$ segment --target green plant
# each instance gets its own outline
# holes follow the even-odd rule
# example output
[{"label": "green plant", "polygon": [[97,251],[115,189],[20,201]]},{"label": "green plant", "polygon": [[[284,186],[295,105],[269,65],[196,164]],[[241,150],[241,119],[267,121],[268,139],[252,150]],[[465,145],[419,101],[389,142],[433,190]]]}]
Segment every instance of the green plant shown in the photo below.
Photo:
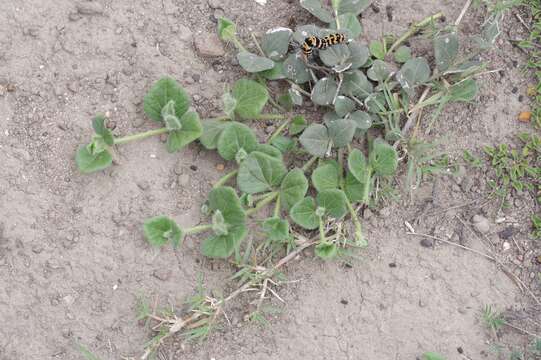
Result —
[{"label": "green plant", "polygon": [[495,333],[496,332],[505,324],[505,320],[503,318],[502,314],[493,310],[491,305],[485,305],[485,306],[482,313],[482,318],[485,324],[489,329]]},{"label": "green plant", "polygon": [[423,354],[421,359],[424,360],[447,360],[443,356],[437,353],[433,352],[427,352]]}]

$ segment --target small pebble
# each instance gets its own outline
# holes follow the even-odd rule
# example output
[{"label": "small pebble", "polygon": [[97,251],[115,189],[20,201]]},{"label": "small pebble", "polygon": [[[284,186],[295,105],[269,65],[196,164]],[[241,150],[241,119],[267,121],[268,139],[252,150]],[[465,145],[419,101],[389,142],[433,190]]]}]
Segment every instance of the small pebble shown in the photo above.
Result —
[{"label": "small pebble", "polygon": [[426,248],[428,248],[433,247],[434,243],[433,240],[429,239],[423,239],[420,241],[420,245]]},{"label": "small pebble", "polygon": [[395,262],[391,262],[390,264],[389,262],[389,267],[392,268],[396,268],[396,266],[397,266]]},{"label": "small pebble", "polygon": [[170,269],[166,268],[161,268],[153,271],[152,275],[156,278],[163,281],[167,281],[171,276],[172,275],[172,271]]},{"label": "small pebble", "polygon": [[498,233],[498,237],[499,235],[500,239],[506,240],[510,238],[514,235],[515,231],[515,228],[512,226],[508,226],[503,230],[499,232]]},{"label": "small pebble", "polygon": [[503,251],[508,251],[511,247],[510,243],[506,241],[504,241],[502,247],[503,247]]},{"label": "small pebble", "polygon": [[349,302],[347,300],[343,299],[339,302],[344,305],[348,305]]},{"label": "small pebble", "polygon": [[224,171],[225,167],[225,165],[221,163],[216,165],[216,170],[221,172]]},{"label": "small pebble", "polygon": [[491,225],[488,219],[481,215],[477,214],[472,219],[473,225],[476,230],[481,233],[484,234],[488,233],[490,230]]},{"label": "small pebble", "polygon": [[104,10],[102,5],[99,3],[95,1],[87,1],[83,2],[79,2],[76,6],[76,8],[79,14],[86,15],[99,15],[103,14]]},{"label": "small pebble", "polygon": [[199,168],[195,165],[190,165],[190,169],[193,171],[197,171],[198,169]]}]

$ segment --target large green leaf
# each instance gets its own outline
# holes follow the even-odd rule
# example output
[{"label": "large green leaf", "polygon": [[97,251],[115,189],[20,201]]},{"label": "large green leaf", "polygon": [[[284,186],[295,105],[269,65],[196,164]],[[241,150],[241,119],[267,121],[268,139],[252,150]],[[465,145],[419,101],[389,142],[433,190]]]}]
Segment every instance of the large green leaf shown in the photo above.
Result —
[{"label": "large green leaf", "polygon": [[434,38],[434,46],[436,65],[440,72],[445,72],[453,64],[455,60],[458,55],[459,45],[458,35],[454,32],[448,33],[440,34]]},{"label": "large green leaf", "polygon": [[369,96],[373,91],[373,86],[362,71],[356,70],[344,74],[344,79],[342,84],[341,91],[343,94],[356,97],[362,100]]},{"label": "large green leaf", "polygon": [[344,181],[344,191],[347,197],[351,203],[359,202],[363,200],[365,188],[367,185],[361,182],[359,182],[351,172],[347,172]]},{"label": "large green leaf", "polygon": [[92,124],[94,129],[95,133],[101,136],[106,145],[112,146],[114,143],[114,137],[111,130],[106,127],[106,120],[104,116],[100,114],[95,117]]},{"label": "large green leaf", "polygon": [[346,196],[342,190],[336,189],[330,189],[319,192],[317,196],[317,202],[318,206],[325,209],[325,214],[333,218],[338,219],[342,218],[347,212],[347,201]]},{"label": "large green leaf", "polygon": [[311,95],[311,99],[315,104],[323,106],[330,105],[333,101],[338,89],[338,85],[334,79],[325,77],[319,80],[315,85],[312,91]]},{"label": "large green leaf", "polygon": [[222,132],[218,139],[217,145],[218,153],[226,160],[234,160],[238,152],[242,149],[247,153],[254,151],[258,143],[255,135],[252,129],[245,125],[237,122],[230,122]]},{"label": "large green leaf", "polygon": [[295,168],[288,173],[284,178],[281,184],[280,189],[280,197],[281,203],[283,208],[289,211],[291,207],[304,198],[308,189],[308,181],[302,170],[298,168]]},{"label": "large green leaf", "polygon": [[181,129],[179,130],[170,131],[167,141],[167,148],[169,152],[176,152],[197,139],[203,134],[203,128],[199,116],[196,112],[191,111],[184,114],[180,119]]},{"label": "large green leaf", "polygon": [[96,145],[90,144],[85,146],[81,146],[78,150],[75,157],[76,163],[79,169],[83,173],[90,173],[102,170],[108,167],[112,164],[112,156],[107,150],[103,149],[97,153],[91,149]]},{"label": "large green leaf", "polygon": [[299,138],[300,142],[309,154],[314,155],[314,156],[323,157],[326,153],[328,149],[330,140],[327,129],[324,125],[318,124],[313,124],[304,130],[303,134]]},{"label": "large green leaf", "polygon": [[356,105],[354,101],[347,97],[342,95],[341,95],[336,98],[336,100],[334,105],[335,107],[335,112],[336,112],[338,116],[343,117],[351,112],[355,109]]},{"label": "large green leaf", "polygon": [[331,24],[331,28],[337,29],[337,21],[340,25],[340,30],[344,29],[348,31],[349,38],[356,38],[362,34],[363,30],[362,26],[358,18],[355,14],[351,13],[343,13],[338,16],[338,18]]},{"label": "large green leaf", "polygon": [[218,140],[222,132],[226,127],[229,123],[224,121],[214,120],[206,120],[202,122],[203,132],[199,140],[203,146],[207,149],[212,150],[217,148]]},{"label": "large green leaf", "polygon": [[145,221],[143,227],[145,237],[150,244],[154,246],[162,246],[169,242],[171,242],[175,248],[183,241],[184,234],[181,228],[177,225],[175,221],[165,216],[156,216],[158,217],[151,218]]},{"label": "large green leaf", "polygon": [[233,87],[232,94],[237,102],[235,109],[235,111],[241,118],[246,119],[253,118],[260,114],[263,108],[267,102],[269,97],[267,89],[262,85],[252,80],[242,79],[236,82]]},{"label": "large green leaf", "polygon": [[329,23],[333,21],[333,17],[331,13],[328,9],[324,8],[321,0],[300,0],[300,5],[309,12],[320,20],[326,23]]},{"label": "large green leaf", "polygon": [[393,146],[392,146],[383,140],[378,138],[374,141],[372,150],[369,156],[369,162],[370,166],[377,176],[391,176],[395,174],[398,164],[398,156],[396,151]]},{"label": "large green leaf", "polygon": [[226,18],[219,18],[218,21],[217,32],[218,30],[218,35],[222,40],[231,41],[236,35],[236,25],[230,20]]},{"label": "large green leaf", "polygon": [[237,59],[241,67],[246,71],[250,73],[255,73],[264,71],[269,70],[274,68],[275,64],[272,60],[265,57],[259,56],[249,52],[243,51],[237,54]]},{"label": "large green leaf", "polygon": [[320,166],[313,171],[311,178],[313,185],[318,192],[331,189],[337,189],[339,186],[339,170],[337,162],[330,162]]},{"label": "large green leaf", "polygon": [[303,84],[311,80],[311,76],[309,71],[305,63],[295,54],[293,53],[288,56],[283,65],[284,69],[284,73],[287,78],[291,80],[297,84]]},{"label": "large green leaf", "polygon": [[250,153],[246,159],[240,163],[237,183],[241,191],[250,194],[258,193],[270,190],[278,186],[286,174],[287,171],[282,160],[270,156],[264,153],[256,151]]},{"label": "large green leaf", "polygon": [[318,244],[315,248],[315,253],[316,255],[324,260],[328,260],[332,259],[336,257],[338,253],[338,251],[337,247],[335,243],[325,242]]},{"label": "large green leaf", "polygon": [[334,146],[339,147],[344,147],[351,143],[357,127],[356,123],[354,121],[347,119],[339,119],[329,124],[328,129],[328,133],[331,140]]},{"label": "large green leaf", "polygon": [[282,159],[283,158],[283,154],[279,149],[272,145],[266,144],[258,144],[255,149],[255,151],[258,151],[266,154],[272,157],[274,157],[278,159]]},{"label": "large green leaf", "polygon": [[284,58],[287,53],[292,35],[292,30],[287,28],[279,27],[278,28],[270,29],[263,35],[261,45],[263,52],[271,59],[276,61]]},{"label": "large green leaf", "polygon": [[305,229],[312,230],[318,228],[319,223],[319,219],[316,213],[316,205],[315,200],[311,197],[307,197],[297,203],[291,208],[290,215],[291,219],[297,224]]},{"label": "large green leaf", "polygon": [[263,222],[262,227],[265,234],[268,240],[272,242],[284,242],[290,239],[289,223],[286,219],[276,218],[268,218]]},{"label": "large green leaf", "polygon": [[350,153],[348,157],[348,168],[351,174],[361,183],[366,181],[367,174],[368,172],[366,159],[364,155],[361,151],[357,149],[353,149]]},{"label": "large green leaf", "polygon": [[337,13],[340,14],[351,13],[357,16],[370,5],[371,1],[372,0],[340,0],[337,10]]},{"label": "large green leaf", "polygon": [[191,102],[189,97],[183,88],[174,80],[168,77],[164,77],[156,82],[144,98],[144,110],[148,117],[157,122],[162,122],[162,110],[172,99],[174,102],[175,114],[179,119],[185,114],[190,106]]}]

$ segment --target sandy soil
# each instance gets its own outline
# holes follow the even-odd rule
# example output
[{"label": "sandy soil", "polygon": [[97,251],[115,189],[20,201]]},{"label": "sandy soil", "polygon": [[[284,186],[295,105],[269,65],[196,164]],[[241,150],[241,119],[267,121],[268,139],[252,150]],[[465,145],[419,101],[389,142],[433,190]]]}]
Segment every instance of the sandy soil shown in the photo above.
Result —
[{"label": "sandy soil", "polygon": [[[315,21],[294,0],[268,0],[266,7],[249,0],[202,1],[168,0],[155,1],[101,0],[79,6],[74,0],[3,0],[0,7],[0,359],[82,359],[74,344],[81,342],[103,359],[138,358],[150,331],[135,320],[136,298],[143,294],[178,307],[193,291],[200,273],[209,289],[220,288],[232,271],[224,262],[207,260],[198,253],[199,238],[189,238],[182,249],[152,250],[144,240],[140,226],[144,218],[162,213],[171,215],[186,227],[201,222],[200,207],[213,182],[222,175],[215,169],[221,159],[194,144],[179,154],[169,155],[158,137],[120,148],[120,165],[97,174],[82,176],[77,171],[73,160],[75,149],[91,135],[90,118],[97,112],[106,112],[116,125],[116,135],[153,128],[142,112],[142,98],[152,83],[163,74],[176,78],[194,97],[194,107],[205,117],[218,113],[223,86],[243,75],[227,48],[223,57],[208,58],[194,50],[193,39],[214,34],[215,18],[224,14],[237,22],[244,38],[272,27]],[[306,254],[287,268],[287,277],[299,281],[279,289],[287,303],[269,326],[262,328],[244,321],[243,307],[229,309],[230,324],[225,323],[209,342],[200,345],[172,342],[160,352],[163,359],[414,359],[425,351],[439,351],[450,359],[465,359],[456,350],[460,347],[468,359],[494,359],[489,343],[492,338],[478,318],[484,303],[515,313],[534,313],[526,295],[494,264],[474,254],[443,245],[427,248],[405,233],[404,220],[410,221],[418,231],[456,240],[483,251],[484,243],[457,219],[467,222],[477,213],[495,219],[494,204],[482,201],[486,190],[482,177],[487,171],[468,171],[457,177],[442,177],[421,187],[412,206],[396,202],[365,218],[370,247],[349,267],[340,262],[323,263]],[[462,151],[513,139],[513,135],[529,128],[515,122],[516,114],[527,106],[524,93],[528,79],[517,65],[525,62],[525,56],[506,41],[522,31],[514,19],[509,19],[497,48],[490,57],[491,67],[502,71],[483,76],[479,103],[448,107],[433,131],[450,155],[459,158]],[[436,0],[426,2],[382,0],[362,15],[366,41],[388,32],[401,33],[409,23],[441,10],[449,20],[457,17],[462,1]],[[514,240],[528,250],[528,223],[525,215],[533,204],[526,194],[506,214],[506,223],[494,225],[485,237],[500,252],[502,240],[497,233],[510,224],[519,224]],[[529,274],[540,269],[526,259],[512,268],[540,296],[539,284]],[[471,9],[464,21],[464,31],[475,34],[482,20],[482,10]],[[524,345],[528,339],[507,329],[501,336],[503,342]],[[445,209],[479,199],[466,208]],[[502,255],[514,259],[518,248]]]}]

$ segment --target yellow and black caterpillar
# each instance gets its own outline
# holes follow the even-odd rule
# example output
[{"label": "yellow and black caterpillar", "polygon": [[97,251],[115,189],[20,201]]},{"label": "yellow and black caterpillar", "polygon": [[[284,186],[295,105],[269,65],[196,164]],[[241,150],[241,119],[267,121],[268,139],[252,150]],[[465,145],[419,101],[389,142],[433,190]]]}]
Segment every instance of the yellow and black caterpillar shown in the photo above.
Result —
[{"label": "yellow and black caterpillar", "polygon": [[304,53],[307,56],[311,54],[314,48],[320,49],[321,50],[333,45],[339,44],[345,42],[346,38],[344,34],[340,34],[336,33],[338,34],[333,34],[325,36],[326,37],[321,38],[314,36],[307,37],[301,46]]}]

